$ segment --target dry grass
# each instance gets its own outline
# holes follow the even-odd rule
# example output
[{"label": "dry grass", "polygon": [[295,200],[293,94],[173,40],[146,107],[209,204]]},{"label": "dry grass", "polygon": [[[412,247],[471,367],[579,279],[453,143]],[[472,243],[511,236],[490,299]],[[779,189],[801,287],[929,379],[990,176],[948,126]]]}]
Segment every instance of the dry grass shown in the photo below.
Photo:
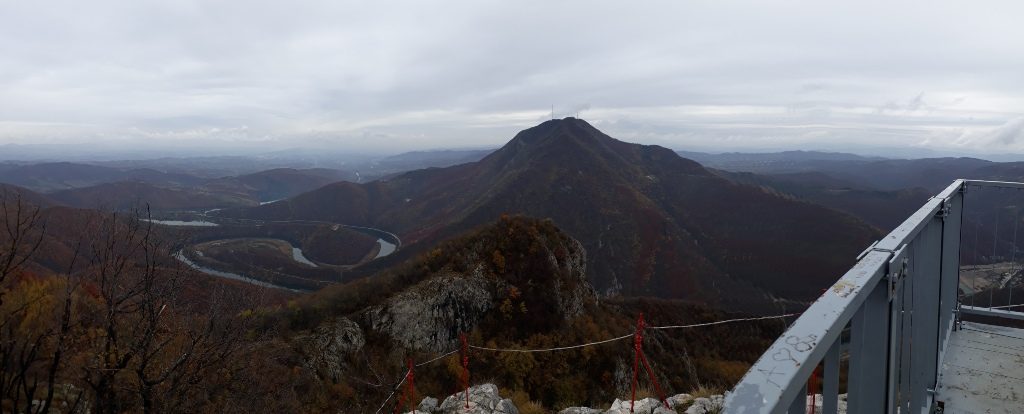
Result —
[{"label": "dry grass", "polygon": [[544,414],[549,412],[549,410],[545,409],[543,405],[530,399],[528,393],[521,391],[516,391],[502,390],[501,395],[508,395],[508,398],[512,400],[520,414]]}]

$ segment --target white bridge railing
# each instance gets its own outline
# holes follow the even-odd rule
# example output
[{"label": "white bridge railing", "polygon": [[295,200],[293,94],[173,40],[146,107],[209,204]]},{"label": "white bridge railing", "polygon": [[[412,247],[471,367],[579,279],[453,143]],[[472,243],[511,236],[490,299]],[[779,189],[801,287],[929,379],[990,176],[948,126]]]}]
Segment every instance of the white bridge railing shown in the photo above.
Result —
[{"label": "white bridge railing", "polygon": [[958,305],[961,226],[965,193],[972,187],[1024,188],[1022,183],[964,180],[956,180],[890,233],[863,252],[855,265],[805,311],[750,369],[726,399],[724,413],[806,413],[806,383],[819,364],[823,365],[822,381],[823,413],[837,413],[840,385],[840,360],[848,338],[847,400],[849,413],[932,413],[939,367],[948,338],[960,313],[973,313],[1024,320],[1024,313]]}]

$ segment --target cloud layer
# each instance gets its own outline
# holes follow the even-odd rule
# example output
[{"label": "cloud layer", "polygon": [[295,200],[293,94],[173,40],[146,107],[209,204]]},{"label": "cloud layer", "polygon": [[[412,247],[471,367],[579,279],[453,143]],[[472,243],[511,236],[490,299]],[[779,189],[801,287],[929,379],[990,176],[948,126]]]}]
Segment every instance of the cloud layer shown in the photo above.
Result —
[{"label": "cloud layer", "polygon": [[1024,53],[1024,25],[1018,24],[1024,4],[1012,1],[984,3],[943,2],[737,2],[449,1],[323,1],[182,0],[176,1],[41,1],[0,3],[0,143],[93,143],[195,147],[205,143],[267,147],[328,147],[373,150],[495,145],[550,114],[552,104],[557,116],[579,115],[620,138],[681,148],[721,150],[810,148],[913,147],[966,152],[1024,151]]}]

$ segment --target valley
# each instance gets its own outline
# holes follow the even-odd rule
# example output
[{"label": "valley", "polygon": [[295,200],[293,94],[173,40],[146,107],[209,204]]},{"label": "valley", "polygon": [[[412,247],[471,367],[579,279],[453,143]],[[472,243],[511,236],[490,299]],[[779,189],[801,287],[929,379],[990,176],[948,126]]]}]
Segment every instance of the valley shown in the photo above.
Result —
[{"label": "valley", "polygon": [[[22,166],[11,181],[32,184],[43,193],[5,183],[4,191],[41,208],[48,216],[48,238],[31,269],[57,275],[75,253],[75,238],[96,233],[80,229],[108,222],[120,231],[146,231],[164,246],[159,266],[144,266],[152,253],[124,252],[126,260],[165,276],[178,275],[183,303],[219,303],[221,288],[246,294],[232,303],[262,337],[246,346],[284,358],[266,367],[248,368],[260,377],[282,376],[285,371],[329,406],[371,408],[367,403],[387,396],[363,374],[371,371],[380,381],[400,375],[403,357],[454,364],[444,356],[463,336],[478,349],[556,348],[606,340],[631,330],[639,312],[656,325],[684,325],[736,319],[738,324],[649,337],[651,358],[673,375],[659,378],[674,390],[732,385],[784,326],[785,316],[803,309],[870,243],[929,198],[933,168],[948,168],[947,174],[1016,170],[1009,166],[974,161],[900,161],[817,153],[732,155],[713,169],[661,147],[629,143],[610,137],[583,120],[569,118],[544,122],[519,133],[494,152],[444,153],[438,162],[466,162],[391,173],[372,180],[339,180],[328,171],[280,168],[234,177],[191,177],[187,170],[166,173],[80,168],[46,177],[46,170]],[[475,353],[474,368],[495,379],[502,394],[514,393],[548,407],[598,403],[622,396],[627,368],[617,352],[582,351],[520,358]],[[964,215],[970,234],[965,234],[961,294],[985,303],[1011,300],[1021,283],[1015,258],[1017,212],[1014,193],[978,193],[971,203],[1010,205],[1002,210],[974,210]],[[906,187],[878,185],[878,178],[850,165],[907,172],[923,177]],[[450,377],[445,369],[417,373],[418,386],[426,393],[443,394]],[[430,154],[414,154],[397,160],[427,162]],[[556,375],[539,375],[537,366],[544,366]],[[146,180],[120,182],[126,175]]]},{"label": "valley", "polygon": [[1024,57],[1024,1],[962,2],[564,1],[202,1],[0,1],[0,414],[727,414],[1024,413],[1024,341],[1024,287]]},{"label": "valley", "polygon": [[[207,211],[174,213],[175,220],[149,220],[155,224],[170,228],[181,245],[175,256],[179,261],[205,274],[253,283],[261,286],[279,288],[299,292],[310,292],[326,285],[345,282],[345,272],[371,261],[385,257],[395,252],[401,243],[397,236],[379,229],[325,222],[301,221],[224,220],[206,217]],[[312,261],[303,251],[315,252]]]}]

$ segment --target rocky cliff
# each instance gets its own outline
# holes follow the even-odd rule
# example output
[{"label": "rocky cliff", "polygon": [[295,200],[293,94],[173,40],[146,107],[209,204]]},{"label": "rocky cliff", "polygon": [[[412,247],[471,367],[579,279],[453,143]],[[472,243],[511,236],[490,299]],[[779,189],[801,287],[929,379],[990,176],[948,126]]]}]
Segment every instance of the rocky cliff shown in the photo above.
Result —
[{"label": "rocky cliff", "polygon": [[518,217],[504,217],[496,223],[445,244],[404,267],[394,279],[414,282],[397,288],[396,292],[352,314],[326,320],[295,341],[308,363],[324,378],[336,378],[344,369],[341,356],[361,349],[364,333],[389,338],[391,346],[407,350],[439,353],[449,351],[457,346],[460,333],[469,332],[489,320],[493,324],[529,324],[531,333],[558,328],[582,314],[587,307],[597,303],[597,294],[586,279],[586,253],[581,244],[560,231],[549,221]]}]

